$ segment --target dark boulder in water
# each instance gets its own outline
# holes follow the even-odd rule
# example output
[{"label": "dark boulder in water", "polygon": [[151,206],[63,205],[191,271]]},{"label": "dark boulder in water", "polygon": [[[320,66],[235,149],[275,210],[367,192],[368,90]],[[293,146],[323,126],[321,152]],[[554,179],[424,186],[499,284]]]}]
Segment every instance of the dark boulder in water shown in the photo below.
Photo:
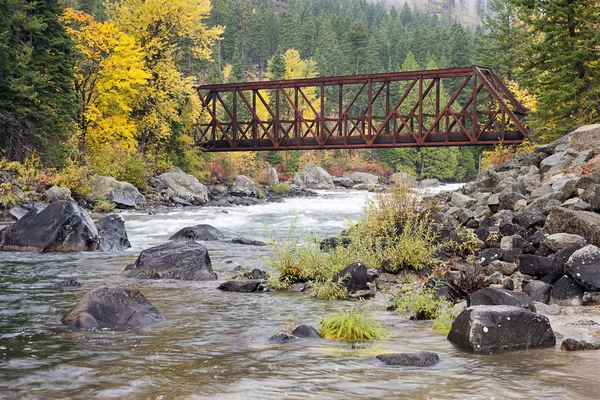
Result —
[{"label": "dark boulder in water", "polygon": [[134,264],[127,266],[124,272],[126,276],[142,279],[168,279],[191,280],[197,281],[204,280],[216,280],[217,276],[213,271],[209,254],[207,250],[203,245],[193,241],[171,241],[142,251]]},{"label": "dark boulder in water", "polygon": [[341,271],[332,278],[332,282],[336,282],[340,281],[350,292],[361,290],[367,290],[370,288],[367,284],[369,281],[369,277],[366,266],[361,263],[353,263]]},{"label": "dark boulder in water", "polygon": [[416,352],[414,353],[394,353],[378,355],[376,358],[382,361],[387,365],[400,366],[423,367],[434,365],[439,362],[439,357],[437,353],[431,352]]},{"label": "dark boulder in water", "polygon": [[321,336],[318,332],[317,329],[312,326],[308,325],[300,325],[296,327],[292,333],[294,336],[304,338],[321,338]]},{"label": "dark boulder in water", "polygon": [[169,240],[184,240],[207,241],[213,241],[225,239],[225,236],[216,228],[210,225],[206,224],[200,224],[183,228],[170,237]]},{"label": "dark boulder in water", "polygon": [[41,212],[34,208],[18,221],[3,230],[1,243],[2,251],[22,251],[45,252],[70,251],[89,251],[98,249],[99,237],[97,227],[86,212],[76,204],[65,201],[58,201],[51,204]]},{"label": "dark boulder in water", "polygon": [[100,238],[99,250],[107,252],[114,251],[123,251],[131,247],[125,228],[125,223],[122,217],[116,214],[109,214],[96,222],[96,224]]},{"label": "dark boulder in water", "polygon": [[164,321],[165,319],[162,315],[144,296],[138,289],[127,285],[120,285],[112,287],[106,286],[98,288],[85,295],[61,321],[63,324],[79,328],[142,326]]}]

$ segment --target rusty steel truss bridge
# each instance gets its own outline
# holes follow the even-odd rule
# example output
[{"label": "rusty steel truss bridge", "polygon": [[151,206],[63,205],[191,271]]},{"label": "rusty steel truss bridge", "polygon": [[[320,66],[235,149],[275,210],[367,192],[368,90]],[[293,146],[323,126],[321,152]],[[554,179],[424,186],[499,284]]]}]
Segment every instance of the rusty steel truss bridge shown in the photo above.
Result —
[{"label": "rusty steel truss bridge", "polygon": [[482,67],[472,67],[363,75],[196,86],[203,109],[195,134],[196,143],[208,151],[256,151],[279,150],[375,148],[517,144],[528,138],[528,132],[522,120],[528,112],[493,71]]}]

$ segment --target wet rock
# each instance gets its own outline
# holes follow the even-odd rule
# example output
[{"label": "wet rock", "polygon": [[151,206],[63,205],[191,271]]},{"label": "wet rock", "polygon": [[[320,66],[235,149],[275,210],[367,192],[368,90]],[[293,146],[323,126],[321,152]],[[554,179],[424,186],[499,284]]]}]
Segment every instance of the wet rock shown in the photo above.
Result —
[{"label": "wet rock", "polygon": [[229,193],[234,196],[257,197],[259,192],[258,189],[258,185],[250,178],[244,175],[236,175],[229,186]]},{"label": "wet rock", "polygon": [[200,224],[183,228],[170,237],[169,240],[174,240],[176,241],[181,240],[186,241],[190,240],[201,241],[213,241],[225,239],[224,234],[216,228],[210,225],[206,224]]},{"label": "wet rock", "polygon": [[44,195],[50,203],[57,201],[73,201],[73,198],[71,196],[71,190],[66,187],[59,187],[55,185],[45,191]]},{"label": "wet rock", "polygon": [[[253,270],[249,272],[245,272],[240,276],[239,276],[234,279],[256,279],[261,280],[265,279],[266,274],[265,273],[265,272],[257,268],[254,268]],[[242,270],[241,266],[233,270],[237,270],[241,271]]]},{"label": "wet rock", "polygon": [[367,269],[364,264],[360,263],[353,263],[341,271],[333,277],[332,281],[335,282],[341,281],[342,284],[351,292],[362,290],[370,290],[367,284],[369,280]]},{"label": "wet rock", "polygon": [[600,215],[592,212],[571,210],[561,207],[553,207],[546,221],[545,228],[550,234],[559,233],[567,233],[581,236],[586,239],[589,243],[600,246]]},{"label": "wet rock", "polygon": [[233,280],[222,283],[218,288],[219,290],[231,292],[242,292],[246,293],[255,292],[259,291],[259,288],[263,281],[262,279],[254,279],[252,280]]},{"label": "wet rock", "polygon": [[105,199],[115,203],[118,208],[134,208],[144,204],[144,198],[135,186],[127,182],[118,181],[111,177],[96,175],[90,179],[91,196],[94,201]]},{"label": "wet rock", "polygon": [[120,285],[112,287],[106,286],[98,288],[85,295],[61,321],[63,324],[80,328],[93,328],[129,326],[142,326],[164,321],[165,319],[162,315],[144,296],[138,289],[128,285]]},{"label": "wet rock", "polygon": [[548,304],[552,287],[553,286],[549,284],[538,280],[534,280],[527,283],[523,288],[523,292],[527,294],[532,302],[534,301],[543,303]]},{"label": "wet rock", "polygon": [[560,306],[581,306],[583,303],[583,288],[575,281],[571,278],[565,275],[554,284],[551,291],[550,300],[550,304],[556,304]]},{"label": "wet rock", "polygon": [[265,242],[260,241],[245,237],[236,237],[231,240],[231,242],[237,244],[247,245],[258,246],[266,246]]},{"label": "wet rock", "polygon": [[123,251],[131,247],[125,228],[125,222],[121,216],[116,214],[109,214],[96,222],[96,228],[97,226],[100,241],[98,250],[107,252],[116,251]]},{"label": "wet rock", "polygon": [[34,208],[18,221],[2,230],[1,234],[2,238],[1,245],[2,251],[25,251],[44,252],[67,251],[89,251],[97,249],[99,240],[97,228],[87,213],[80,207],[74,203],[63,201],[56,201],[39,213]]},{"label": "wet rock", "polygon": [[563,249],[571,247],[575,247],[582,248],[586,243],[584,238],[580,236],[566,233],[556,233],[545,237],[544,243],[551,251],[556,252]]},{"label": "wet rock", "polygon": [[454,321],[447,339],[458,347],[467,351],[478,354],[494,354],[512,351],[537,349],[541,348],[554,347],[556,343],[555,336],[547,317],[518,307],[508,306],[475,306],[463,311]]},{"label": "wet rock", "polygon": [[207,280],[216,280],[218,276],[213,272],[211,261],[207,249],[202,245],[193,241],[170,241],[168,242],[142,251],[134,264],[128,266],[124,272],[125,276],[141,279],[170,279],[202,281]]},{"label": "wet rock", "polygon": [[488,287],[479,290],[471,294],[467,298],[467,302],[468,306],[493,305],[502,305],[513,306],[523,308],[529,308],[530,304],[529,296],[525,293],[521,292],[517,292],[501,289]]},{"label": "wet rock", "polygon": [[378,180],[379,180],[377,176],[373,174],[362,172],[352,172],[348,177],[353,180],[354,184],[378,185]]},{"label": "wet rock", "polygon": [[541,277],[553,272],[555,268],[554,263],[554,259],[549,257],[545,257],[534,255],[525,254],[519,257],[519,271],[524,274],[532,276]]},{"label": "wet rock", "polygon": [[358,290],[348,294],[348,298],[350,299],[359,300],[366,300],[372,298],[376,296],[376,290]]},{"label": "wet rock", "polygon": [[289,333],[282,332],[274,335],[269,338],[268,341],[270,343],[277,344],[281,344],[289,342],[297,339],[298,338],[293,335],[289,334]]},{"label": "wet rock", "polygon": [[600,343],[596,340],[588,341],[584,340],[578,341],[572,338],[568,338],[563,340],[561,344],[561,350],[568,351],[577,351],[592,350],[596,350],[600,349]]},{"label": "wet rock", "polygon": [[318,332],[317,329],[312,326],[308,325],[300,325],[296,327],[292,333],[292,335],[297,337],[304,338],[321,338],[321,336]]},{"label": "wet rock", "polygon": [[35,209],[37,213],[39,213],[44,210],[47,206],[46,204],[37,202],[32,203],[26,203],[9,209],[8,212],[14,219],[19,220],[29,213],[31,210]]},{"label": "wet rock", "polygon": [[388,365],[397,366],[420,367],[425,367],[434,365],[439,362],[439,357],[437,353],[431,352],[416,352],[414,353],[394,353],[378,355],[376,358]]},{"label": "wet rock", "polygon": [[47,286],[47,288],[52,289],[57,289],[73,287],[80,287],[82,286],[80,282],[79,282],[75,279],[70,279],[66,280],[60,281],[51,285]]},{"label": "wet rock", "polygon": [[567,274],[580,285],[589,290],[594,291],[600,290],[600,248],[593,245],[588,245],[574,252],[566,263],[567,270]]},{"label": "wet rock", "polygon": [[301,171],[297,173],[293,180],[294,184],[303,189],[331,189],[335,187],[331,176],[322,168],[312,163],[308,165]]},{"label": "wet rock", "polygon": [[181,172],[168,172],[162,174],[155,178],[154,183],[155,187],[168,198],[177,197],[196,205],[206,203],[208,200],[208,190],[205,185],[199,182],[197,178],[191,175]]}]

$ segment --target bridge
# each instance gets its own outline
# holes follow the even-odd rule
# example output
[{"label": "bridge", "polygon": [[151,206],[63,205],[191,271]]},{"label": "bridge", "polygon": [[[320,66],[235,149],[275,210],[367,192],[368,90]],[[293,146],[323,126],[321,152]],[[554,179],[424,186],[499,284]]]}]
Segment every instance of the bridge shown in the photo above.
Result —
[{"label": "bridge", "polygon": [[476,66],[459,68],[350,76],[208,85],[196,87],[204,111],[195,134],[195,141],[208,152],[231,151],[250,151],[370,148],[517,144],[526,139],[529,134],[522,120],[528,112],[492,70]]}]

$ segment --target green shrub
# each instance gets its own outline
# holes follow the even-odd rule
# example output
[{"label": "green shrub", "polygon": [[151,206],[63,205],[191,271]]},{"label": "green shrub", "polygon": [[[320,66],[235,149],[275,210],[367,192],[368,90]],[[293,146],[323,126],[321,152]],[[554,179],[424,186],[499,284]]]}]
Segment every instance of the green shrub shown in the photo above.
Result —
[{"label": "green shrub", "polygon": [[400,295],[395,300],[396,312],[403,317],[419,320],[431,320],[435,318],[434,329],[447,333],[454,318],[453,309],[453,303],[437,296],[433,288],[423,287],[412,292]]},{"label": "green shrub", "polygon": [[467,228],[461,226],[458,233],[458,239],[448,241],[444,246],[444,250],[455,254],[463,257],[467,257],[475,254],[477,250],[478,244],[478,237],[474,232]]},{"label": "green shrub", "polygon": [[289,184],[285,183],[279,183],[273,187],[273,192],[279,195],[284,195],[290,192],[290,188]]},{"label": "green shrub", "polygon": [[323,338],[327,338],[352,342],[359,342],[384,339],[391,334],[384,328],[381,323],[354,306],[351,310],[337,313],[323,318],[320,323],[320,334]]},{"label": "green shrub", "polygon": [[313,283],[312,291],[310,296],[316,297],[320,299],[329,300],[343,299],[347,298],[348,293],[347,289],[340,281],[334,282],[332,280],[328,280],[323,282],[317,282]]},{"label": "green shrub", "polygon": [[94,207],[94,211],[104,213],[108,213],[112,211],[116,208],[116,204],[113,202],[109,200],[105,199],[99,199],[96,203]]},{"label": "green shrub", "polygon": [[88,166],[81,166],[72,160],[64,169],[57,173],[52,184],[62,187],[66,187],[70,189],[72,193],[81,197],[84,197],[90,194],[91,190],[89,183],[89,181],[93,174],[93,172]]}]

